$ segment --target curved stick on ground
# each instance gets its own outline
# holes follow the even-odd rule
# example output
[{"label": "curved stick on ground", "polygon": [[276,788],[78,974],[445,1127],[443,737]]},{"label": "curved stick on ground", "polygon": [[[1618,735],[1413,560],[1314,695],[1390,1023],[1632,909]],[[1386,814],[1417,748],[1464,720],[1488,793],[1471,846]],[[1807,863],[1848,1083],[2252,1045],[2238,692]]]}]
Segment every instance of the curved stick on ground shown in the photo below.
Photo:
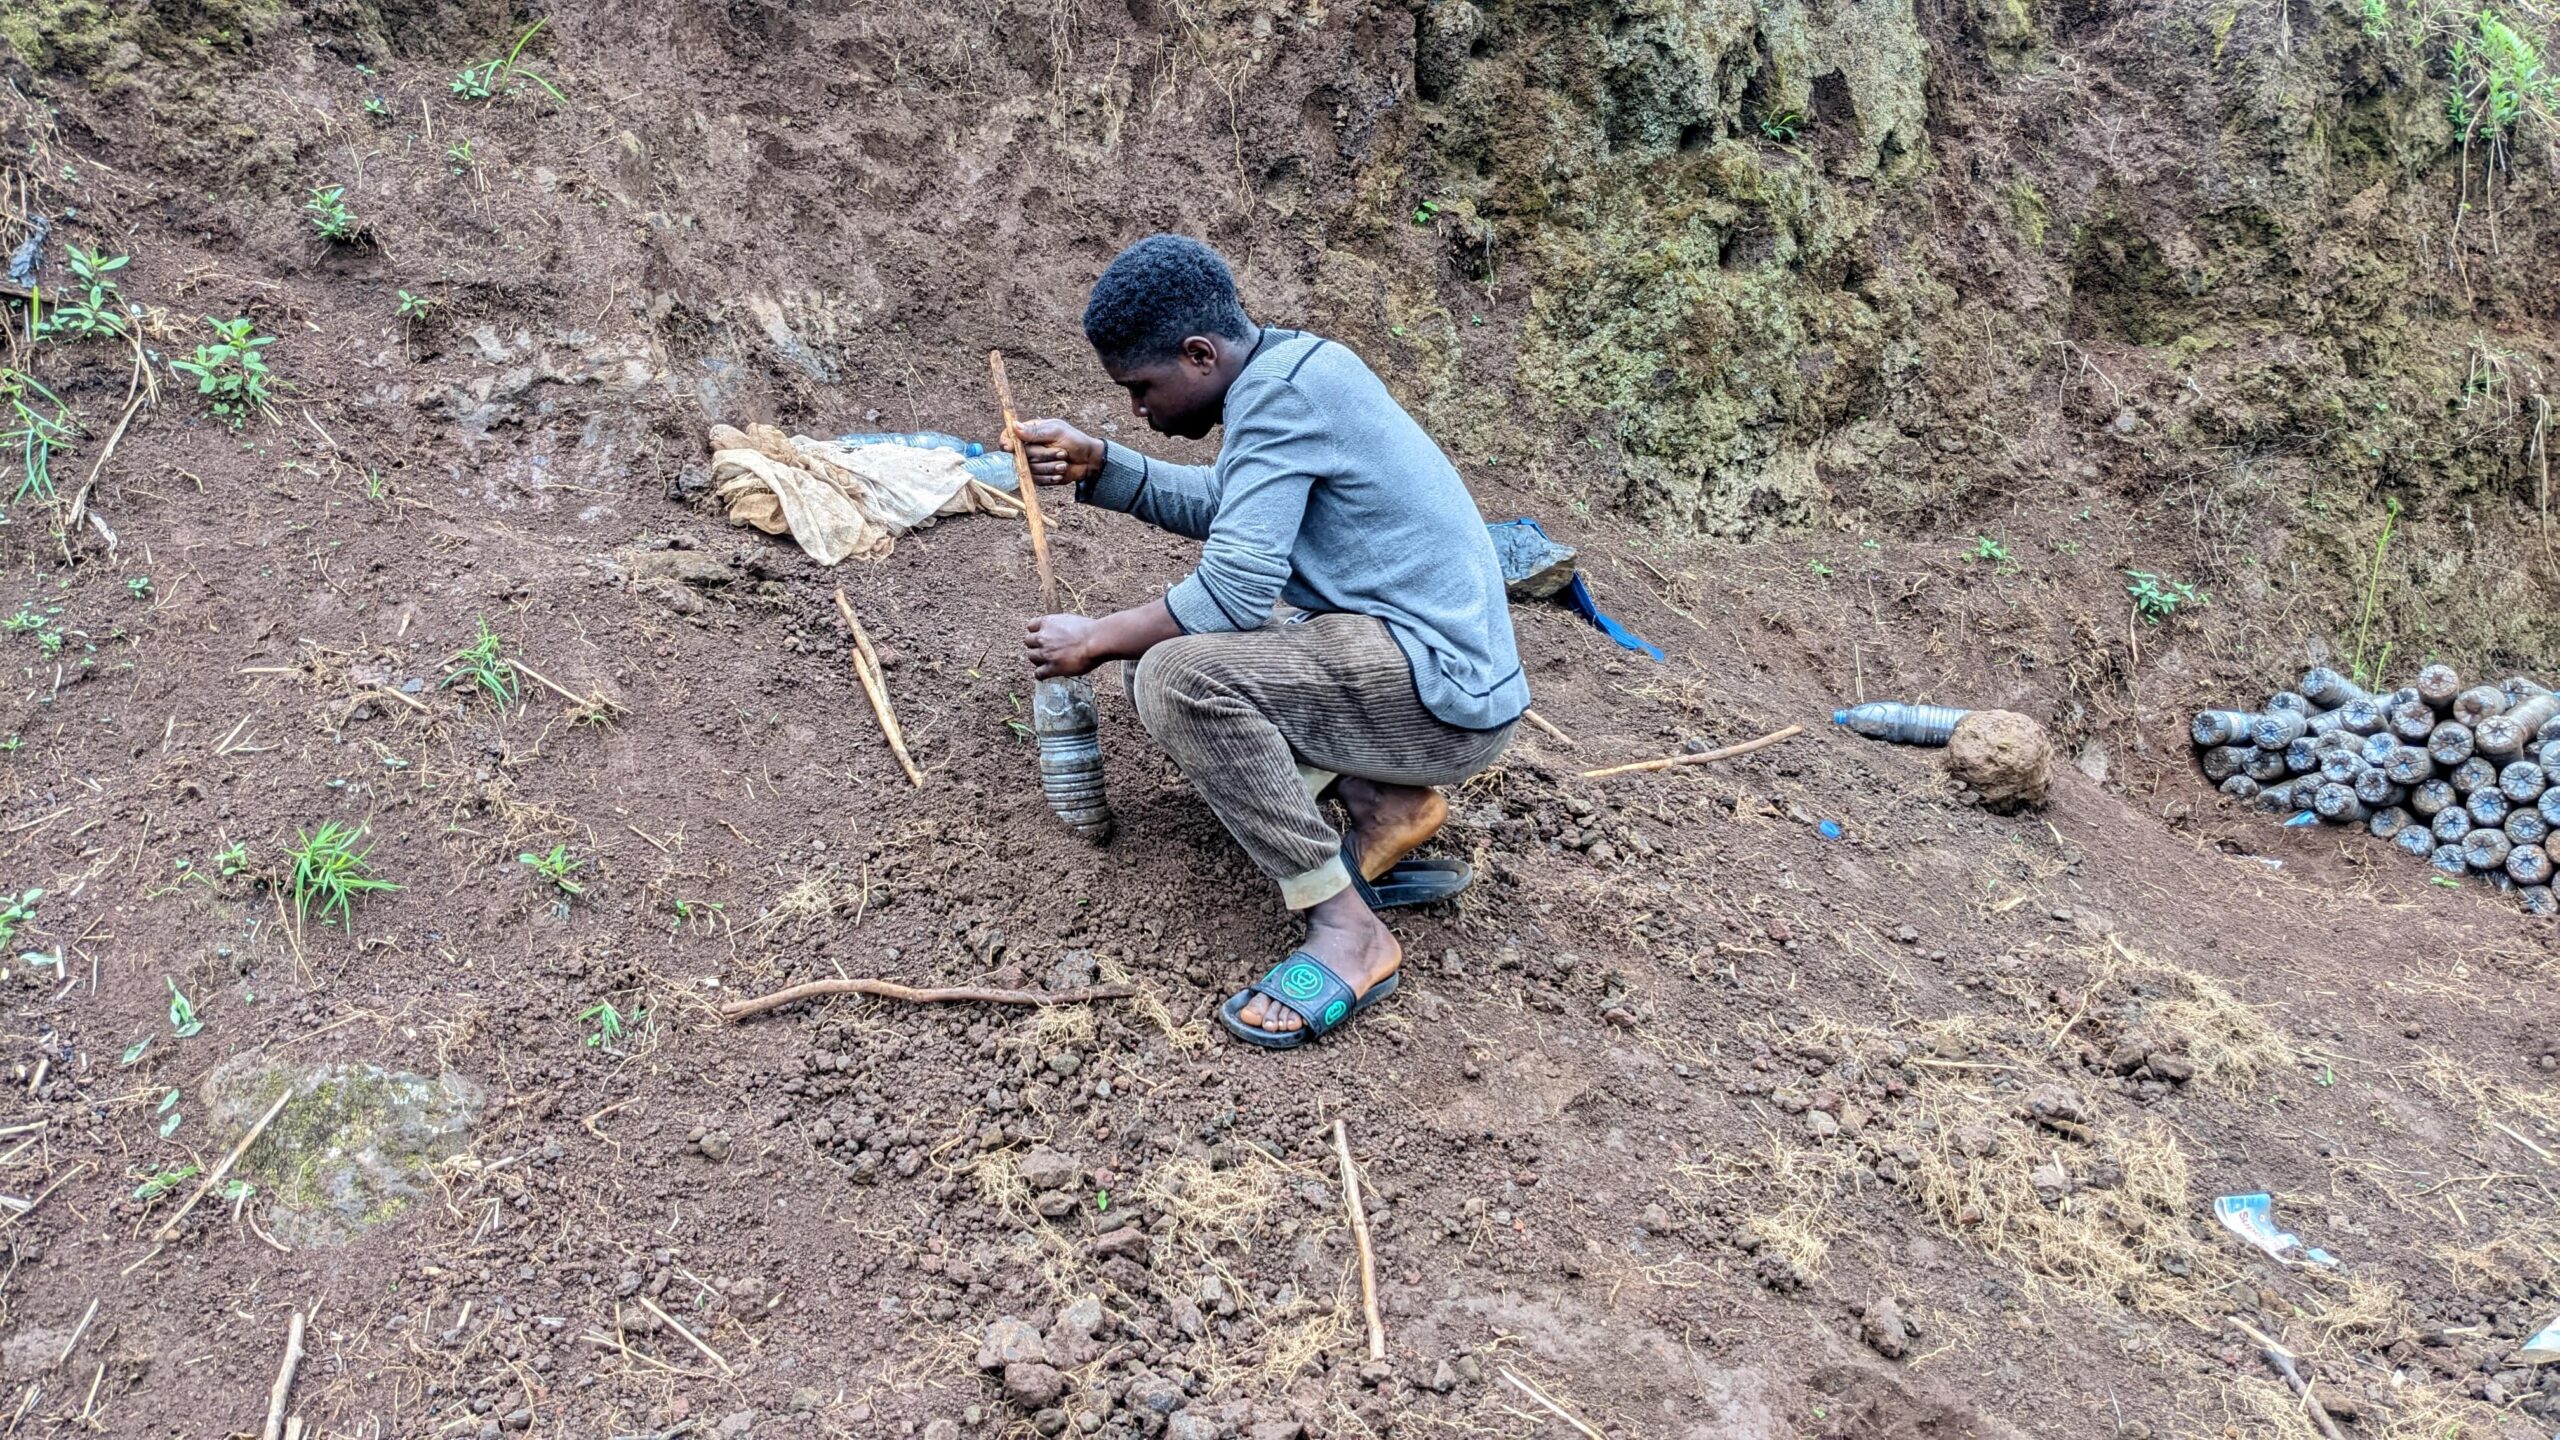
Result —
[{"label": "curved stick on ground", "polygon": [[843,994],[858,994],[913,1003],[953,1003],[960,1002],[1044,1006],[1130,998],[1137,993],[1135,985],[1116,983],[1060,992],[1023,991],[974,987],[916,988],[881,980],[847,978],[813,981],[761,996],[720,1006],[722,1017],[734,1021],[803,1000]]},{"label": "curved stick on ground", "polygon": [[1524,709],[1522,717],[1527,723],[1570,749],[1575,743],[1568,734],[1531,708]]},{"label": "curved stick on ground", "polygon": [[285,1432],[286,1406],[297,1368],[304,1355],[305,1312],[298,1310],[292,1314],[284,1357],[271,1391],[270,1406],[262,1434],[262,1440],[281,1440]]},{"label": "curved stick on ground", "polygon": [[1367,1330],[1369,1353],[1371,1360],[1384,1360],[1386,1352],[1384,1332],[1376,1295],[1375,1263],[1356,1171],[1348,1144],[1345,1123],[1338,1117],[1333,1126],[1333,1138],[1342,1180],[1345,1201],[1359,1257],[1363,1312]]},{"label": "curved stick on ground", "polygon": [[2344,1440],[2339,1428],[2319,1400],[2312,1394],[2310,1386],[2293,1363],[2293,1356],[2277,1342],[2236,1317],[2228,1317],[2231,1326],[2259,1345],[2264,1356],[2300,1398],[2305,1408],[2329,1440]]},{"label": "curved stick on ground", "polygon": [[264,1114],[255,1122],[213,1170],[209,1172],[184,1204],[153,1235],[155,1242],[166,1243],[175,1239],[180,1225],[201,1200],[216,1188],[294,1096],[293,1088],[287,1087]]},{"label": "curved stick on ground", "polygon": [[896,759],[913,787],[922,788],[925,780],[906,747],[902,729],[895,716],[875,648],[839,586],[834,597],[840,616],[845,622],[853,640],[852,666]]},{"label": "curved stick on ground", "polygon": [[1780,730],[1739,744],[1696,754],[1686,754],[1581,772],[1583,778],[1605,778],[1624,774],[1656,771],[1679,766],[1704,763],[1735,757],[1779,743],[1802,733],[1802,724],[1792,724]]}]

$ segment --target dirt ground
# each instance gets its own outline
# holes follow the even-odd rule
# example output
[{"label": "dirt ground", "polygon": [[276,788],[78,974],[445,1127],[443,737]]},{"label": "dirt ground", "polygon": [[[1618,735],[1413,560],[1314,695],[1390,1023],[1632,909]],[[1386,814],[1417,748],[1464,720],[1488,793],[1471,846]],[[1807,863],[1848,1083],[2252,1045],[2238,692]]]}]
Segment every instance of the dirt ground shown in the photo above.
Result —
[{"label": "dirt ground", "polygon": [[[1019,523],[964,515],[832,570],[715,513],[702,434],[713,420],[991,434],[984,351],[1005,348],[1026,408],[1128,429],[1073,325],[1084,285],[1126,238],[1178,224],[1229,248],[1264,319],[1322,323],[1326,282],[1270,196],[1230,204],[1236,106],[1160,41],[1148,122],[1141,71],[1082,95],[1055,35],[999,23],[996,56],[943,45],[952,23],[855,10],[617,6],[557,12],[525,58],[564,90],[454,94],[455,68],[499,54],[531,18],[466,8],[159,11],[69,72],[20,68],[0,241],[51,215],[50,275],[71,243],[123,254],[142,339],[12,340],[8,363],[77,414],[51,499],[21,496],[0,536],[0,647],[22,676],[0,730],[0,889],[16,895],[0,1148],[5,1434],[255,1435],[297,1314],[309,1329],[287,1410],[314,1436],[1021,1436],[2298,1437],[2321,1433],[2243,1325],[2286,1347],[2343,1436],[2523,1440],[2560,1431],[2560,1369],[2510,1358],[2560,1307],[2560,933],[2477,886],[2447,889],[2364,835],[2290,831],[2213,793],[2187,757],[2185,711],[2258,696],[2352,643],[2336,583],[2236,585],[2157,624],[2126,613],[2123,568],[2154,559],[2206,574],[2224,543],[2123,446],[2092,438],[2035,485],[1890,528],[1851,512],[1744,541],[1686,536],[1610,499],[1608,461],[1459,459],[1488,519],[1532,515],[1576,547],[1601,603],[1667,652],[1657,664],[1544,603],[1514,610],[1545,733],[1458,790],[1441,840],[1482,877],[1460,903],[1401,917],[1403,992],[1320,1049],[1272,1056],[1227,1042],[1212,1011],[1296,938],[1277,902],[1103,684],[1114,841],[1092,848],[1050,817],[1033,772],[1018,641],[1037,589]],[[349,1238],[296,1214],[297,1161],[262,1140],[228,1189],[176,1217],[253,1117],[221,1079],[264,1061],[411,1071],[480,1097],[470,1126]],[[1923,751],[1859,740],[1826,720],[1860,696],[2004,707],[2039,717],[2064,743],[2050,805],[2003,818],[1966,803]],[[1192,546],[1053,500],[1058,569],[1078,609],[1136,604],[1183,575]],[[1122,979],[1135,998],[1032,1010],[835,998],[728,1023],[718,1005],[826,976],[1058,989]],[[254,318],[280,383],[236,431],[161,363],[205,341],[200,316]],[[290,851],[327,822],[361,829],[377,878],[341,925],[289,915]],[[854,684],[837,587],[872,632],[926,784],[907,786]],[[2214,1224],[2214,1197],[2254,1191],[2337,1268],[2277,1265]],[[1334,1125],[1361,1175],[1387,1358],[1370,1361]],[[1730,762],[1604,780],[1583,769],[1746,739],[1794,722],[1803,736]],[[1331,93],[1257,105],[1256,148],[1346,123]],[[523,667],[506,702],[449,677],[483,628]],[[318,181],[348,186],[354,242],[323,241],[297,206]],[[2467,674],[2560,673],[2553,656],[2445,645]],[[1080,46],[1143,45],[1152,6]],[[562,848],[573,894],[520,859]],[[1485,304],[1491,332],[1528,323],[1519,297]],[[2515,556],[2548,611],[2553,573]]]}]

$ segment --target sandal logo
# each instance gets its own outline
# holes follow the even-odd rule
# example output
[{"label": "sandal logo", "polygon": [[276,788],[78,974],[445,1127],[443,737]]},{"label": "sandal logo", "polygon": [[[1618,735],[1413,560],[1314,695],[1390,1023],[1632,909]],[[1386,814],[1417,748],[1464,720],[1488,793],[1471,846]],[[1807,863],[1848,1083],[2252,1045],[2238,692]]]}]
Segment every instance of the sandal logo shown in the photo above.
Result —
[{"label": "sandal logo", "polygon": [[1281,978],[1281,989],[1292,999],[1308,999],[1320,992],[1324,983],[1321,972],[1313,965],[1302,962],[1289,967]]},{"label": "sandal logo", "polygon": [[1323,1018],[1323,1024],[1329,1027],[1339,1024],[1348,1007],[1345,1001],[1337,999],[1327,1009]]}]

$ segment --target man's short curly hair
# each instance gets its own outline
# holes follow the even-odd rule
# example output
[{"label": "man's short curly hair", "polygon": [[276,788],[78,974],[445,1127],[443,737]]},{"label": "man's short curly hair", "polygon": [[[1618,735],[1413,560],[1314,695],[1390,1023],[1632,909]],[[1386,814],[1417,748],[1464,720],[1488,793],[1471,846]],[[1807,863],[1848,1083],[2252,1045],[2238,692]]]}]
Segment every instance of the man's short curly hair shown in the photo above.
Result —
[{"label": "man's short curly hair", "polygon": [[1212,335],[1241,342],[1252,338],[1256,329],[1242,308],[1230,270],[1214,249],[1194,239],[1159,233],[1130,244],[1112,262],[1094,284],[1083,319],[1085,333],[1104,364],[1114,367],[1157,363],[1178,354],[1183,339],[1195,335]]}]

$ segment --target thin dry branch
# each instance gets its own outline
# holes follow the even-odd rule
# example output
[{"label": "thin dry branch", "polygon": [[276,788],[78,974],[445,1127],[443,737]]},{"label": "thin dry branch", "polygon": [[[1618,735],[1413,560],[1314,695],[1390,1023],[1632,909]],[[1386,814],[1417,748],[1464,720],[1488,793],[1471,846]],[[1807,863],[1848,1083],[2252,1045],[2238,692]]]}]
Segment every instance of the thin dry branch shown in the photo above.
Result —
[{"label": "thin dry branch", "polygon": [[1333,1139],[1342,1181],[1345,1202],[1359,1258],[1363,1310],[1371,1360],[1384,1360],[1386,1352],[1384,1329],[1377,1300],[1374,1252],[1370,1240],[1357,1174],[1349,1148],[1345,1123],[1337,1116],[1333,1129]]},{"label": "thin dry branch", "polygon": [[1802,724],[1792,724],[1780,730],[1739,744],[1696,754],[1686,754],[1581,772],[1583,778],[1604,778],[1626,774],[1656,771],[1681,766],[1706,763],[1735,757],[1777,744],[1802,733]]},{"label": "thin dry branch", "polygon": [[287,1087],[264,1114],[254,1123],[214,1169],[210,1171],[184,1204],[154,1234],[155,1241],[165,1243],[175,1239],[180,1225],[197,1205],[221,1182],[294,1096],[293,1088]]},{"label": "thin dry branch", "polygon": [[1049,1006],[1131,998],[1138,992],[1133,984],[1114,983],[1067,991],[1042,992],[974,987],[915,988],[875,979],[838,978],[814,981],[720,1007],[722,1018],[734,1021],[803,1000],[841,994],[860,994],[912,1003],[944,1003],[967,1002],[1016,1005]]}]

